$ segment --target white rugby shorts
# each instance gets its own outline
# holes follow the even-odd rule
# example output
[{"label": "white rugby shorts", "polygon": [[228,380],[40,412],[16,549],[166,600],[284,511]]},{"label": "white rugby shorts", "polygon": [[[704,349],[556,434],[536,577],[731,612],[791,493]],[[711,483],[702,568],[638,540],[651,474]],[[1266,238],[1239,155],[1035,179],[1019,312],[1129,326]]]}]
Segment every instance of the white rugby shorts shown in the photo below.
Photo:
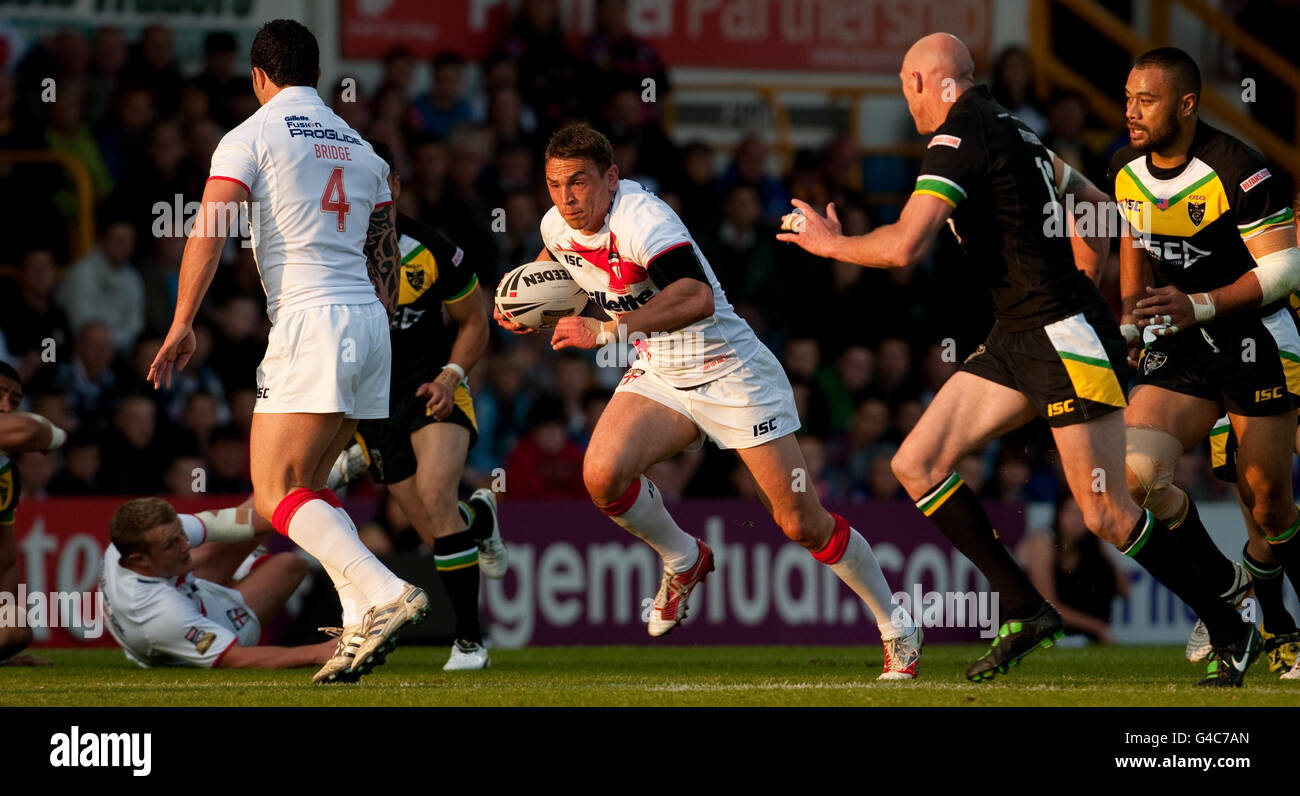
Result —
[{"label": "white rugby shorts", "polygon": [[366,304],[330,304],[279,313],[270,331],[266,353],[257,371],[257,396],[254,413],[341,413],[352,419],[380,419],[388,417],[391,358],[388,317],[383,305],[377,301]]},{"label": "white rugby shorts", "polygon": [[701,435],[687,450],[699,449],[706,434],[721,449],[740,449],[753,447],[796,432],[801,426],[790,383],[780,363],[767,347],[759,344],[755,355],[738,368],[715,380],[694,388],[682,389],[668,384],[652,367],[639,358],[628,370],[614,392],[631,392],[653,400],[688,418],[700,429]]}]

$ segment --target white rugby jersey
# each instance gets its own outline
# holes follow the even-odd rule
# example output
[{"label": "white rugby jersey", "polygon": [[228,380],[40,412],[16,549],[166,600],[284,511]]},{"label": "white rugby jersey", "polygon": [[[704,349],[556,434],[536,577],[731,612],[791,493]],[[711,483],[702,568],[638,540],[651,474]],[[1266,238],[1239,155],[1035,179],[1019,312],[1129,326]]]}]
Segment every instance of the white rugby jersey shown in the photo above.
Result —
[{"label": "white rugby jersey", "polygon": [[378,300],[366,269],[364,249],[371,211],[391,202],[387,165],[368,144],[324,103],[313,87],[293,86],[284,88],[243,123],[225,135],[213,155],[209,180],[224,179],[240,183],[249,193],[254,254],[267,297],[268,313],[273,323],[278,312],[331,304],[363,304]]},{"label": "white rugby jersey", "polygon": [[755,354],[761,344],[747,323],[735,314],[708,263],[682,222],[668,205],[633,181],[620,180],[603,227],[592,236],[570,228],[556,207],[549,209],[541,223],[541,236],[551,256],[567,269],[579,286],[614,319],[643,306],[660,292],[649,276],[649,265],[654,258],[672,249],[688,245],[694,249],[714,294],[714,314],[672,333],[654,334],[636,344],[639,354],[636,367],[652,368],[674,387],[687,388],[706,383],[734,371]]},{"label": "white rugby jersey", "polygon": [[[236,641],[248,646],[256,645],[260,632],[260,625],[237,591],[187,574],[179,578],[152,577],[139,574],[122,566],[120,552],[111,542],[105,552],[100,579],[100,590],[104,597],[109,631],[122,647],[128,659],[143,667],[164,666],[187,666],[214,667]],[[181,514],[182,525],[192,548],[202,543],[206,535],[201,521],[192,515]]]}]

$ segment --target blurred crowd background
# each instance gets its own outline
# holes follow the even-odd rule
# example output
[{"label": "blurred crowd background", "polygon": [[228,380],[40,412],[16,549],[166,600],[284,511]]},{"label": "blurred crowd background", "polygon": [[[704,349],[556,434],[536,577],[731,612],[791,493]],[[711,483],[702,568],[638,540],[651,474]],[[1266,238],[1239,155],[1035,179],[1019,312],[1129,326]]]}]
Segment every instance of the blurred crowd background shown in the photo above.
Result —
[{"label": "blurred crowd background", "polygon": [[[320,85],[321,96],[355,129],[393,149],[404,184],[399,208],[455,239],[489,291],[503,272],[534,259],[541,246],[537,224],[549,205],[540,158],[549,134],[570,121],[585,120],[610,136],[622,176],[643,183],[675,208],[698,241],[733,304],[785,363],[804,420],[800,435],[814,487],[827,499],[903,498],[888,461],[933,395],[986,334],[992,304],[948,234],[921,266],[884,272],[812,257],[773,238],[791,196],[822,206],[835,201],[846,233],[862,233],[897,216],[898,204],[868,203],[871,177],[848,135],[796,154],[783,174],[759,133],[726,150],[669,137],[660,114],[672,91],[667,68],[650,45],[629,34],[618,14],[603,14],[597,30],[576,49],[567,44],[555,19],[529,12],[547,4],[528,4],[485,60],[470,63],[450,50],[425,61],[402,49],[389,52],[376,85]],[[258,107],[247,73],[247,55],[230,35],[208,34],[201,71],[183,71],[175,59],[172,30],[155,24],[133,40],[106,26],[86,35],[67,30],[33,42],[0,77],[0,150],[59,150],[82,162],[91,177],[96,204],[95,247],[74,259],[68,240],[77,210],[73,188],[59,169],[35,164],[0,166],[0,214],[7,220],[0,255],[0,358],[15,364],[26,383],[27,406],[72,432],[68,445],[57,455],[26,454],[19,461],[26,495],[192,494],[201,468],[208,493],[249,491],[247,442],[258,365],[268,333],[264,297],[250,249],[232,238],[197,325],[198,352],[171,388],[155,392],[143,377],[171,321],[184,238],[157,234],[158,204],[198,201],[217,141]],[[583,497],[580,456],[622,368],[599,365],[595,353],[551,353],[546,335],[518,339],[495,327],[490,351],[470,375],[480,432],[466,475],[467,487],[490,482],[495,468],[505,467],[508,498]],[[1124,131],[1094,124],[1080,95],[1035,96],[1027,52],[1014,46],[998,54],[982,80],[1054,150],[1099,184]],[[960,464],[965,481],[990,499],[1055,501],[1065,491],[1046,426],[1037,421]],[[651,475],[669,496],[752,496],[755,487],[734,457],[710,446],[656,466]],[[1175,479],[1199,499],[1230,496],[1200,452],[1184,457]],[[375,520],[399,538],[404,522],[391,506]],[[657,102],[642,101],[645,77],[656,79]],[[42,101],[49,76],[55,77],[56,102]],[[1115,299],[1114,268],[1106,292]]]}]

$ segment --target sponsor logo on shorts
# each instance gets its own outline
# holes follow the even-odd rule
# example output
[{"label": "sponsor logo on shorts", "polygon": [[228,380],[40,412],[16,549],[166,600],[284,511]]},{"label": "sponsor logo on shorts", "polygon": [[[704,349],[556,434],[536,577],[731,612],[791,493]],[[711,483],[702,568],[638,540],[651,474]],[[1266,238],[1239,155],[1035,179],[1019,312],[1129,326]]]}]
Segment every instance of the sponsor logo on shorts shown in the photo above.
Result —
[{"label": "sponsor logo on shorts", "polygon": [[216,638],[216,634],[210,632],[206,632],[196,627],[190,627],[186,633],[185,639],[193,644],[198,652],[202,654],[206,653]]},{"label": "sponsor logo on shorts", "polygon": [[1263,168],[1240,183],[1240,188],[1244,191],[1248,191],[1259,184],[1268,179],[1271,175],[1267,168]]},{"label": "sponsor logo on shorts", "polygon": [[928,144],[927,148],[931,148],[937,145],[950,147],[955,149],[959,148],[962,139],[960,137],[944,134],[934,136]]},{"label": "sponsor logo on shorts", "polygon": [[1204,196],[1195,195],[1188,197],[1187,210],[1190,219],[1195,226],[1199,226],[1202,222],[1204,218],[1207,202]]},{"label": "sponsor logo on shorts", "polygon": [[624,375],[620,382],[620,386],[625,385],[629,383],[636,378],[644,374],[645,370],[638,368],[631,368]]},{"label": "sponsor logo on shorts", "polygon": [[1059,401],[1048,404],[1047,411],[1048,417],[1054,417],[1067,414],[1074,411],[1075,407],[1075,399],[1066,399],[1068,400]]},{"label": "sponsor logo on shorts", "polygon": [[767,434],[776,430],[778,418],[773,417],[753,426],[753,436],[757,437]]},{"label": "sponsor logo on shorts", "polygon": [[1279,386],[1271,389],[1256,390],[1254,394],[1254,402],[1259,403],[1280,399],[1284,397],[1285,393],[1284,387]]},{"label": "sponsor logo on shorts", "polygon": [[1167,360],[1167,355],[1163,353],[1154,351],[1146,350],[1142,357],[1142,366],[1144,375],[1148,375],[1165,364]]},{"label": "sponsor logo on shorts", "polygon": [[258,386],[256,393],[256,399],[269,399],[269,388]]}]

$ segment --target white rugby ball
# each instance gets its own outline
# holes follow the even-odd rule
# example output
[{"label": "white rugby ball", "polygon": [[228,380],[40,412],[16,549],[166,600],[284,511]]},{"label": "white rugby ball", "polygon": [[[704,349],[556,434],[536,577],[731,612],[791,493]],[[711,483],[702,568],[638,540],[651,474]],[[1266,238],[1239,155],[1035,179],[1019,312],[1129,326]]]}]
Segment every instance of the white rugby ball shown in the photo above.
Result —
[{"label": "white rugby ball", "polygon": [[534,329],[553,328],[560,318],[581,313],[589,298],[564,267],[552,261],[539,261],[522,265],[506,274],[497,287],[495,298],[496,307],[506,319]]}]

